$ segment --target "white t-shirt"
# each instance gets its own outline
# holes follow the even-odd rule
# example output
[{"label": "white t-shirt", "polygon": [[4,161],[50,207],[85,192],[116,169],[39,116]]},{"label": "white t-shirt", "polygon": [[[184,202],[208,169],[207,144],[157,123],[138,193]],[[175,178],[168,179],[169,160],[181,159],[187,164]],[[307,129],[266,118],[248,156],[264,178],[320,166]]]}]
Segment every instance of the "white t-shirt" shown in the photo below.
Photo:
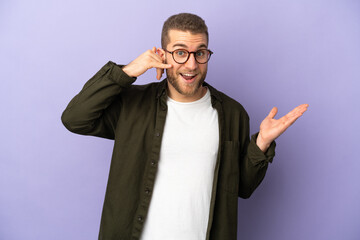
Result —
[{"label": "white t-shirt", "polygon": [[205,96],[194,102],[187,103],[177,102],[172,99],[168,98],[168,111],[163,136],[157,175],[149,210],[142,235],[141,240],[205,240],[210,210],[210,205],[215,165],[218,151],[219,141],[219,135],[218,116],[217,112],[211,105],[211,97],[208,89]]}]

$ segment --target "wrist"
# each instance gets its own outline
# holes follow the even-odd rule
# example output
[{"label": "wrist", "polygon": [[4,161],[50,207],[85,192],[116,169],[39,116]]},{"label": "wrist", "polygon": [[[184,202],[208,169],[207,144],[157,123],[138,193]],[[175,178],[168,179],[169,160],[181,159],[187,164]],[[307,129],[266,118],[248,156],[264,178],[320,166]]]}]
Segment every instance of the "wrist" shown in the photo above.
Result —
[{"label": "wrist", "polygon": [[133,77],[134,78],[138,76],[135,76],[131,70],[131,66],[130,69],[128,65],[126,65],[122,67],[123,72],[126,73],[129,77]]},{"label": "wrist", "polygon": [[256,142],[257,146],[259,147],[262,152],[266,152],[269,147],[271,143],[272,142],[268,142],[263,139],[261,135],[261,133],[259,133],[257,137]]}]

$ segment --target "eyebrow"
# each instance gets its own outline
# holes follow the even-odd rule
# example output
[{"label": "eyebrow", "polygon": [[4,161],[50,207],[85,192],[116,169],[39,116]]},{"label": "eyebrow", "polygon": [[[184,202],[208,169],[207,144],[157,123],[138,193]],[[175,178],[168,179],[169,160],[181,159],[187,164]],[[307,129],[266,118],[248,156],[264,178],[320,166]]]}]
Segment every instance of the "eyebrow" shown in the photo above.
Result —
[{"label": "eyebrow", "polygon": [[[175,44],[171,47],[180,47],[187,48],[189,47],[185,44],[179,43]],[[207,45],[206,44],[202,44],[198,46],[198,49],[203,48],[207,48]]]}]

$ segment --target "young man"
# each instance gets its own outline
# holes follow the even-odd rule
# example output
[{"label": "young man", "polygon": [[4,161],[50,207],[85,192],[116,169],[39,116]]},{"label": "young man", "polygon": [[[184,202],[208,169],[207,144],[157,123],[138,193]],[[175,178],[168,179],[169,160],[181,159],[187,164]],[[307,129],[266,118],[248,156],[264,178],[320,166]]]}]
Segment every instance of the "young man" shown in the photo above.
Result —
[{"label": "young man", "polygon": [[[191,14],[179,14],[171,17],[164,23],[162,35],[162,48],[152,48],[124,67],[110,61],[87,82],[82,90],[69,104],[62,116],[63,123],[70,131],[80,134],[98,136],[115,140],[114,149],[103,210],[99,236],[101,240],[126,239],[159,240],[175,239],[184,240],[224,239],[229,240],[237,238],[237,211],[238,197],[248,198],[264,178],[268,164],[274,157],[275,139],[306,111],[307,105],[303,104],[278,120],[273,119],[278,109],[274,108],[261,124],[259,133],[249,139],[249,119],[247,113],[239,103],[205,83],[208,62],[212,53],[208,48],[208,31],[204,21],[198,16]],[[167,78],[163,81],[140,86],[134,84],[136,78],[151,68],[156,68],[158,81],[166,69]]]}]

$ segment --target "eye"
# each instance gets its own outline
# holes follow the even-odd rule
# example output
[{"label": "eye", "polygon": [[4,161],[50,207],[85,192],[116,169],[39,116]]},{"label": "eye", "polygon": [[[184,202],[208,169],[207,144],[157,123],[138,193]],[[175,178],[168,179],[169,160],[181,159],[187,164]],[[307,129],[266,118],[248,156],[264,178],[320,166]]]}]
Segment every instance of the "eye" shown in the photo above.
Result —
[{"label": "eye", "polygon": [[179,50],[175,51],[175,54],[180,57],[183,57],[187,55],[187,52],[183,50]]},{"label": "eye", "polygon": [[206,50],[199,50],[196,52],[196,56],[199,57],[204,57],[206,54]]}]

